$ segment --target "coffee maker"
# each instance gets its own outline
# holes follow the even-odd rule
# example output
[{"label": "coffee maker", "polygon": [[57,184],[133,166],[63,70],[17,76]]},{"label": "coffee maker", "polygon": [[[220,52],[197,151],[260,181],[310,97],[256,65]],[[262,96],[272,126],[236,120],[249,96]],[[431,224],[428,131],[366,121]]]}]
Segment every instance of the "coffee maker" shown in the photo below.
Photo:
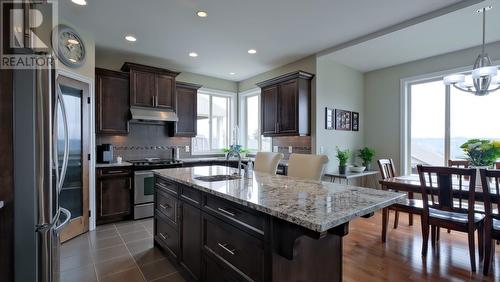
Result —
[{"label": "coffee maker", "polygon": [[111,144],[102,144],[97,146],[97,163],[112,163],[113,161],[113,145]]}]

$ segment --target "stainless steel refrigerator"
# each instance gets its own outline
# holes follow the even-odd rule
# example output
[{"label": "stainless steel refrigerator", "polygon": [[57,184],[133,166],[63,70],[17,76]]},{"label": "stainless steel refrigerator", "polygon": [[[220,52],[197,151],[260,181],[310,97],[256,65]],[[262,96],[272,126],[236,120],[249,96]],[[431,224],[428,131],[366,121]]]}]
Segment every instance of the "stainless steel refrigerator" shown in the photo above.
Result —
[{"label": "stainless steel refrigerator", "polygon": [[68,131],[68,123],[60,86],[56,84],[54,69],[44,67],[31,70],[15,70],[13,74],[14,100],[14,178],[15,208],[14,225],[15,281],[59,281],[60,247],[59,235],[72,216],[69,211],[60,206],[59,198],[68,163],[69,146]]}]

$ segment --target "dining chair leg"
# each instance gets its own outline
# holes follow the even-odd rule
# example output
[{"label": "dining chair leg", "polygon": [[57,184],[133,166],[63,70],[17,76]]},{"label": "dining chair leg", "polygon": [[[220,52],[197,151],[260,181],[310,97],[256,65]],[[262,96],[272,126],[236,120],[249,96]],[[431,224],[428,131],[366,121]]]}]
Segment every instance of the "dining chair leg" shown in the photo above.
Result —
[{"label": "dining chair leg", "polygon": [[472,272],[476,272],[475,250],[475,245],[474,230],[469,230],[468,235],[469,254],[470,256],[471,270]]},{"label": "dining chair leg", "polygon": [[427,254],[428,247],[429,231],[429,225],[427,220],[422,216],[421,220],[422,238],[423,238],[422,245],[422,256],[426,256]]},{"label": "dining chair leg", "polygon": [[387,231],[389,216],[389,209],[387,208],[383,208],[382,213],[382,242],[386,243]]},{"label": "dining chair leg", "polygon": [[436,244],[436,226],[431,226],[431,246],[434,248]]},{"label": "dining chair leg", "polygon": [[437,227],[436,230],[436,241],[439,242],[440,240],[440,227]]},{"label": "dining chair leg", "polygon": [[409,226],[413,226],[413,214],[411,213],[409,213]]},{"label": "dining chair leg", "polygon": [[397,229],[399,220],[399,211],[395,211],[394,227],[392,228]]},{"label": "dining chair leg", "polygon": [[447,229],[447,233],[449,233],[450,235],[451,231],[450,229],[449,229]]}]

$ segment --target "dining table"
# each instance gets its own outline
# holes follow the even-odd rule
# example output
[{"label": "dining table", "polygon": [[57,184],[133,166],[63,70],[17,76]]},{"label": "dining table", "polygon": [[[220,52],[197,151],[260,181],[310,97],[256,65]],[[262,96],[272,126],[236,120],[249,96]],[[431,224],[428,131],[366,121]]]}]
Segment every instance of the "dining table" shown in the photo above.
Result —
[{"label": "dining table", "polygon": [[[380,180],[379,183],[382,185],[383,189],[393,190],[401,192],[405,192],[416,193],[421,194],[421,186],[420,182],[419,175],[415,174],[399,176]],[[460,191],[459,187],[458,178],[452,180],[452,184],[454,187],[454,197],[460,197],[463,199],[467,197],[469,193],[468,189],[469,185],[469,180],[462,180],[462,188]],[[480,202],[484,202],[484,196],[483,189],[481,185],[475,185],[475,200]],[[494,185],[490,185],[491,189],[490,197],[492,201],[497,202],[498,197],[494,190]],[[427,187],[427,193],[430,193],[431,189],[437,190],[437,179],[432,178],[433,187]]]}]

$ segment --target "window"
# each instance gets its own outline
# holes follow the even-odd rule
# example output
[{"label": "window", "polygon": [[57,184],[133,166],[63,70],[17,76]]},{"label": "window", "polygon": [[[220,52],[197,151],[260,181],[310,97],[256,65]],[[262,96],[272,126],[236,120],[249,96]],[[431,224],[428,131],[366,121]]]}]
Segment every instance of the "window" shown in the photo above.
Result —
[{"label": "window", "polygon": [[260,89],[257,89],[240,96],[241,101],[240,106],[241,111],[240,115],[241,119],[241,136],[243,137],[241,141],[244,147],[248,148],[251,152],[264,151],[271,151],[272,144],[271,143],[271,138],[261,136],[261,108]]},{"label": "window", "polygon": [[406,83],[406,92],[403,110],[406,120],[403,131],[404,136],[402,140],[403,146],[403,173],[416,173],[417,164],[434,165],[446,165],[449,159],[464,159],[465,157],[460,146],[468,140],[474,138],[500,140],[500,125],[497,121],[498,105],[500,105],[500,90],[483,97],[478,97],[443,84],[441,76],[436,78]]},{"label": "window", "polygon": [[222,149],[228,147],[231,139],[231,130],[234,120],[234,95],[235,94],[209,90],[199,90],[197,96],[197,136],[192,139],[192,148],[193,154],[210,154],[221,153]]}]

